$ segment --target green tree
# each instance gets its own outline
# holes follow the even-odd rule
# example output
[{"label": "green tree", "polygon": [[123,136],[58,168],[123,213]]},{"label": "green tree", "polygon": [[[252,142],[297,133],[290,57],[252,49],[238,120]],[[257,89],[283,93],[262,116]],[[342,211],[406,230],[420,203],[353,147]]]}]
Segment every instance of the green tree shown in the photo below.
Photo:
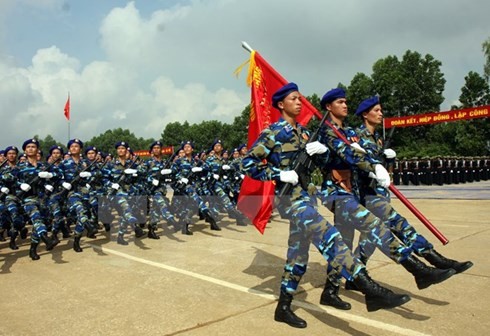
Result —
[{"label": "green tree", "polygon": [[115,154],[115,144],[120,141],[124,141],[128,143],[133,150],[138,150],[149,149],[149,145],[155,140],[153,139],[145,139],[141,137],[139,138],[134,135],[131,131],[127,129],[118,128],[113,130],[108,130],[102,134],[94,137],[90,140],[85,143],[84,146],[93,146],[97,147],[101,151],[110,153]]}]

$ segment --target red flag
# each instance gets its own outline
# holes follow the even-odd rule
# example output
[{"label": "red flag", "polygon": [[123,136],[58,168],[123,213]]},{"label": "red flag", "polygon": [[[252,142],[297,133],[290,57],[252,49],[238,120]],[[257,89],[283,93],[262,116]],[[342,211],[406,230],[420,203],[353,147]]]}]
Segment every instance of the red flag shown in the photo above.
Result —
[{"label": "red flag", "polygon": [[70,119],[70,96],[68,96],[68,98],[65,104],[64,110],[64,114],[67,120],[69,121]]},{"label": "red flag", "polygon": [[[251,87],[251,105],[248,135],[248,147],[250,148],[257,138],[262,130],[278,120],[280,116],[280,111],[272,107],[272,94],[288,82],[273,67],[266,62],[258,52],[252,50],[247,80],[247,84]],[[274,181],[262,182],[246,177],[242,184],[237,207],[250,219],[262,235],[272,212],[274,196]],[[301,113],[297,120],[301,125],[306,125],[313,115],[322,116],[309,101],[302,97],[303,108]]]}]

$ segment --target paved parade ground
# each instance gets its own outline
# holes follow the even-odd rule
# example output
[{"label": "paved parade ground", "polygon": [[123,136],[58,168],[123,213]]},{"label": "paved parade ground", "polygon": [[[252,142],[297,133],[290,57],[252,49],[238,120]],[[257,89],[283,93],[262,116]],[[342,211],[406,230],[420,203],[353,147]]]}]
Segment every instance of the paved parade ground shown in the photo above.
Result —
[{"label": "paved parade ground", "polygon": [[318,305],[325,278],[325,263],[318,252],[311,248],[309,267],[293,305],[298,315],[308,321],[307,329],[294,329],[283,323],[274,322],[273,317],[287,244],[288,224],[275,215],[262,236],[253,226],[240,227],[226,217],[221,221],[222,231],[212,231],[202,220],[193,225],[194,236],[185,236],[167,227],[159,230],[160,240],[130,238],[129,246],[116,245],[114,234],[99,233],[96,239],[82,238],[83,254],[72,251],[72,240],[64,240],[51,252],[46,252],[43,243],[39,249],[41,260],[31,261],[26,240],[18,251],[9,250],[7,242],[0,242],[0,268],[1,302],[0,335],[289,335],[487,335],[490,326],[490,181],[447,186],[398,187],[412,202],[450,241],[445,247],[397,200],[393,200],[394,206],[446,256],[460,260],[472,260],[475,265],[464,273],[456,275],[443,283],[419,291],[411,275],[377,251],[367,266],[372,277],[395,291],[409,294],[412,300],[400,308],[367,313],[361,293],[342,290],[340,294],[353,305],[351,311],[341,311]]}]

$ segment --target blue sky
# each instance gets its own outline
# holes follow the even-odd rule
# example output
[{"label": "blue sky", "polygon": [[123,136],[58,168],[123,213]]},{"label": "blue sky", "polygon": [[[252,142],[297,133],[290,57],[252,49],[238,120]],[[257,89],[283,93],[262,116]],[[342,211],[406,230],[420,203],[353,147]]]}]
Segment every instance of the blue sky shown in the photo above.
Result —
[{"label": "blue sky", "polygon": [[63,115],[63,106],[70,91],[72,105],[71,136],[87,140],[107,130],[119,127],[130,129],[139,137],[158,138],[167,123],[186,120],[192,123],[215,119],[231,123],[249,101],[249,90],[245,83],[245,71],[238,80],[231,73],[249,56],[241,47],[241,41],[245,40],[258,51],[289,80],[298,83],[304,95],[321,94],[341,82],[347,85],[356,73],[363,72],[370,76],[372,66],[378,59],[393,55],[400,57],[408,50],[431,55],[441,62],[446,81],[444,110],[457,101],[466,76],[470,70],[482,74],[484,59],[481,44],[490,37],[490,2],[481,0],[467,2],[451,0],[442,1],[354,0],[339,2],[320,0],[292,1],[230,0],[175,1],[57,0],[0,0],[0,117],[4,126],[0,136],[0,147],[20,144],[35,133],[44,138],[48,133],[63,143],[67,141],[67,123]]}]

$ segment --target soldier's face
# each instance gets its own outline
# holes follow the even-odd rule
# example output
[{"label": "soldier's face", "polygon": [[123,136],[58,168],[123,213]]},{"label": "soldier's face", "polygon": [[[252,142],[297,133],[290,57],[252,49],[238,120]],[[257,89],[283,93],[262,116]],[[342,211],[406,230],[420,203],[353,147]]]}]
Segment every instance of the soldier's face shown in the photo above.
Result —
[{"label": "soldier's face", "polygon": [[222,152],[222,148],[223,148],[221,144],[220,143],[216,143],[218,144],[215,144],[213,148],[214,152],[218,154]]},{"label": "soldier's face", "polygon": [[162,156],[161,155],[161,146],[157,145],[155,145],[152,149],[152,155],[158,157]]},{"label": "soldier's face", "polygon": [[363,115],[365,122],[372,125],[379,125],[382,123],[383,117],[383,112],[380,104],[377,104],[367,112],[364,112]]},{"label": "soldier's face", "polygon": [[238,158],[240,155],[240,153],[238,152],[234,152],[233,154],[233,158]]},{"label": "soldier's face", "polygon": [[9,162],[15,162],[17,158],[17,152],[13,150],[9,150],[6,157]]},{"label": "soldier's face", "polygon": [[91,150],[87,152],[87,159],[91,161],[92,161],[96,158],[96,154],[97,155],[95,151]]},{"label": "soldier's face", "polygon": [[348,108],[347,103],[345,98],[339,98],[326,105],[327,106],[327,110],[335,117],[342,120],[347,116],[348,112]]},{"label": "soldier's face", "polygon": [[127,151],[126,147],[122,146],[118,146],[116,150],[118,157],[122,158],[126,158],[127,155]]},{"label": "soldier's face", "polygon": [[73,155],[79,155],[80,153],[81,148],[79,144],[75,143],[74,143],[70,145],[69,150],[72,156]]},{"label": "soldier's face", "polygon": [[184,146],[183,150],[185,154],[185,155],[189,155],[193,153],[193,149],[191,145],[187,144],[185,145]]},{"label": "soldier's face", "polygon": [[51,159],[52,157],[53,161],[55,161],[60,158],[61,158],[61,151],[57,149],[54,150],[53,150],[51,154]]},{"label": "soldier's face", "polygon": [[25,149],[25,154],[30,157],[37,156],[38,154],[38,149],[37,145],[33,144],[28,144]]},{"label": "soldier's face", "polygon": [[300,97],[301,97],[298,91],[293,91],[282,100],[283,101],[278,102],[278,106],[280,110],[281,110],[287,115],[293,118],[295,118],[300,114],[302,107],[302,103]]}]

